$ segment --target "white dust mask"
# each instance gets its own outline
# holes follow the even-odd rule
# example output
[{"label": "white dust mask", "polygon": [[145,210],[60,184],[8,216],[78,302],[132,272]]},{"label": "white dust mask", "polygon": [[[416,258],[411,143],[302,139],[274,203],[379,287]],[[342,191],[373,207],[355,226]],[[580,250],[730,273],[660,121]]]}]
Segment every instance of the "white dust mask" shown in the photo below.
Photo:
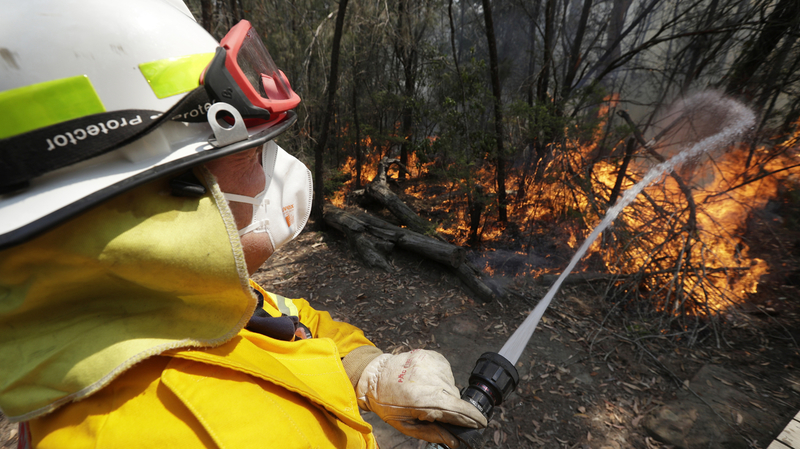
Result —
[{"label": "white dust mask", "polygon": [[299,235],[309,218],[311,209],[313,190],[311,173],[304,164],[281,148],[271,140],[263,145],[262,164],[266,180],[264,189],[254,197],[228,193],[224,193],[225,198],[230,201],[253,204],[253,211],[251,223],[238,231],[240,236],[249,233],[267,233],[275,250]]}]

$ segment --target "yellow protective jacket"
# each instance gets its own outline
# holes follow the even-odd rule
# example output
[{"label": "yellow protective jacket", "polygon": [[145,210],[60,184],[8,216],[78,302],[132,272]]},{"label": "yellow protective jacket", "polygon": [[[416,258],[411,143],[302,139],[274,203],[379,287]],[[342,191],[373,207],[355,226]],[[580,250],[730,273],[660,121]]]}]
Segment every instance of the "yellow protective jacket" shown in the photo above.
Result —
[{"label": "yellow protective jacket", "polygon": [[279,317],[283,308],[298,316],[316,338],[287,342],[243,330],[258,302],[248,278],[238,233],[226,203],[209,172],[198,170],[210,191],[202,198],[173,198],[165,180],[150,183],[109,201],[24,244],[0,252],[0,408],[12,421],[28,421],[34,447],[188,447],[375,448],[370,426],[360,418],[353,388],[340,359],[356,348],[371,344],[358,329],[311,308],[305,300],[288,300],[262,291],[265,311]]},{"label": "yellow protective jacket", "polygon": [[[315,311],[303,300],[285,300],[297,307],[301,321],[308,324],[315,338],[290,342],[277,340],[244,330],[226,344],[212,349],[194,350],[173,350],[140,363],[103,389],[89,398],[30,422],[33,446],[42,448],[127,447],[133,442],[139,447],[302,448],[375,448],[376,444],[369,425],[361,419],[351,384],[341,364],[339,348],[348,349],[365,343],[361,332],[348,332],[348,325],[331,320],[328,314]],[[279,316],[276,300],[282,298],[265,292],[264,309],[273,316]]]}]

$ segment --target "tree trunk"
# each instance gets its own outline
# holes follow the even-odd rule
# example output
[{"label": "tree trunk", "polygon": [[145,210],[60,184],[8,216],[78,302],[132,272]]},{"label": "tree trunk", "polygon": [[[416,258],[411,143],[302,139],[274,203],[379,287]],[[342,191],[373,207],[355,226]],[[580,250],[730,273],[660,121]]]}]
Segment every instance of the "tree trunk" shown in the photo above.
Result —
[{"label": "tree trunk", "polygon": [[201,0],[201,9],[202,23],[203,27],[208,33],[213,35],[214,23],[213,25],[214,8],[212,0]]},{"label": "tree trunk", "polygon": [[490,0],[482,0],[490,58],[490,68],[494,101],[494,105],[496,144],[496,176],[498,207],[498,221],[505,224],[508,220],[507,211],[506,181],[505,170],[505,158],[503,145],[502,104],[501,86],[499,76],[499,66]]},{"label": "tree trunk", "polygon": [[357,63],[354,59],[354,70],[352,94],[352,102],[354,122],[355,132],[355,167],[356,171],[355,188],[356,190],[361,189],[361,182],[363,159],[360,134],[360,124],[358,116],[358,103],[357,99],[358,83],[358,78],[357,74],[358,72]]},{"label": "tree trunk", "polygon": [[232,25],[237,24],[242,18],[242,14],[241,5],[239,4],[239,0],[230,0],[229,3],[231,11]]},{"label": "tree trunk", "polygon": [[627,12],[633,0],[614,0],[607,35],[607,52],[608,56],[607,60],[609,65],[620,57],[621,51],[620,46],[623,35],[623,28],[626,20]]},{"label": "tree trunk", "polygon": [[528,78],[526,86],[527,102],[529,106],[534,106],[534,100],[535,86],[537,77],[535,72],[536,68],[536,22],[535,18],[538,17],[540,8],[541,0],[535,0],[532,16],[529,17],[529,45],[528,68]]},{"label": "tree trunk", "polygon": [[581,55],[581,48],[586,29],[588,18],[592,5],[592,0],[584,0],[584,4],[575,37],[571,47],[568,69],[562,88],[561,101],[565,100],[570,96],[573,82],[580,66],[582,60]]},{"label": "tree trunk", "polygon": [[449,0],[448,7],[448,14],[450,29],[450,36],[451,50],[453,54],[454,65],[459,80],[459,84],[461,84],[461,73],[459,65],[459,60],[458,53],[455,41],[455,27],[453,15],[453,0]]},{"label": "tree trunk", "polygon": [[536,166],[535,176],[537,180],[543,178],[543,171],[539,169],[548,157],[549,146],[552,142],[554,133],[548,116],[552,111],[552,102],[548,92],[551,67],[553,63],[554,40],[555,26],[555,0],[547,0],[545,7],[545,28],[543,48],[543,64],[537,79],[537,88],[536,99],[538,104],[544,106],[546,111],[544,117],[539,117],[541,125],[538,138],[533,145],[536,150],[536,156],[535,160]]},{"label": "tree trunk", "polygon": [[[398,0],[398,34],[396,42],[396,52],[403,67],[404,83],[401,130],[403,141],[401,145],[400,162],[407,167],[412,141],[413,115],[413,102],[416,90],[416,80],[418,61],[418,53],[417,49],[418,41],[417,36],[412,27],[410,6],[416,3],[409,0]],[[399,178],[405,178],[407,172],[401,171]]]},{"label": "tree trunk", "polygon": [[481,220],[485,206],[482,189],[480,185],[476,185],[473,191],[467,192],[470,223],[469,237],[467,243],[468,246],[473,247],[479,244],[481,235],[479,231]]},{"label": "tree trunk", "polygon": [[[688,92],[690,84],[698,77],[703,67],[700,63],[701,56],[707,51],[712,38],[705,34],[700,34],[695,38],[690,47],[690,59],[685,71],[685,76],[681,90],[682,95]],[[717,15],[717,11],[719,0],[712,0],[706,11],[705,19],[701,27],[698,31],[708,30],[711,26]]]},{"label": "tree trunk", "polygon": [[327,143],[331,119],[333,114],[338,80],[338,67],[340,46],[346,9],[348,0],[340,0],[337,16],[332,47],[331,63],[328,87],[328,93],[327,106],[323,121],[320,137],[315,148],[315,165],[314,188],[314,197],[312,209],[312,214],[320,227],[324,228],[323,214],[324,192],[324,172],[323,168],[324,158],[324,151]]},{"label": "tree trunk", "polygon": [[548,94],[550,71],[552,64],[554,47],[555,21],[555,0],[547,0],[545,8],[545,25],[543,65],[537,81],[537,99],[539,103],[544,105],[549,103],[549,96]]},{"label": "tree trunk", "polygon": [[[615,69],[615,65],[618,61],[620,57],[620,45],[623,39],[646,19],[662,0],[650,0],[649,4],[645,6],[640,14],[631,20],[627,28],[620,32],[609,30],[607,39],[608,43],[606,50],[588,72],[582,76],[581,81],[577,83],[578,86],[582,85],[585,81],[591,79],[600,70],[594,82],[598,82]],[[620,30],[626,19],[627,12],[632,0],[615,0],[614,8],[621,12],[622,16],[614,19],[612,21],[619,20]],[[611,14],[615,14],[614,9]]]}]

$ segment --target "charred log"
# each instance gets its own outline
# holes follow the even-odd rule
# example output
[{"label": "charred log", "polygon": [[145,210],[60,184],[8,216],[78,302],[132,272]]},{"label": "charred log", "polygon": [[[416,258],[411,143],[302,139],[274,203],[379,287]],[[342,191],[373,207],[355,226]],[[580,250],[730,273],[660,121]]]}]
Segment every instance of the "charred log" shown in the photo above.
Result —
[{"label": "charred log", "polygon": [[329,204],[324,208],[324,218],[327,224],[345,234],[352,248],[364,262],[373,267],[379,267],[389,272],[393,271],[391,264],[381,252],[381,246],[390,248],[395,246],[450,267],[462,281],[477,297],[486,302],[496,299],[504,293],[496,293],[483,282],[479,271],[465,260],[465,249],[388,223],[376,217],[363,213],[349,213]]},{"label": "charred log", "polygon": [[385,207],[402,223],[412,230],[420,234],[429,235],[442,241],[446,240],[435,231],[435,225],[424,219],[418,215],[389,188],[386,173],[389,167],[393,164],[397,164],[402,170],[406,170],[404,166],[396,159],[383,158],[379,163],[377,174],[373,180],[367,185],[365,191],[366,195],[377,201]]},{"label": "charred log", "polygon": [[[368,234],[373,237],[424,257],[454,268],[464,263],[465,252],[463,248],[444,242],[439,241],[412,231],[395,226],[380,219],[363,213],[356,215],[344,211],[331,205],[326,205],[324,211],[324,218],[328,224],[346,235],[349,241],[353,241],[361,235]],[[358,254],[363,256],[360,251]]]},{"label": "charred log", "polygon": [[505,296],[504,292],[495,293],[495,291],[488,287],[481,278],[480,271],[475,268],[474,265],[467,263],[463,263],[454,270],[456,274],[462,282],[484,302],[490,302],[498,297]]},{"label": "charred log", "polygon": [[[486,302],[506,296],[503,291],[495,292],[484,283],[480,276],[480,270],[465,260],[465,250],[448,242],[436,232],[434,224],[419,216],[389,188],[387,180],[387,170],[394,163],[403,171],[407,168],[396,159],[383,158],[378,165],[377,174],[364,190],[365,196],[379,202],[395,216],[407,229],[390,224],[376,217],[362,213],[350,216],[365,227],[353,232],[367,232],[377,237],[394,242],[399,247],[453,268],[458,276],[477,297]],[[325,221],[329,221],[327,210],[335,206],[326,206]],[[330,220],[335,220],[340,214],[331,214]]]},{"label": "charred log", "polygon": [[423,235],[416,232],[393,225],[378,218],[365,213],[357,213],[353,216],[368,226],[367,231],[378,237],[395,242],[397,246],[401,248],[454,268],[464,263],[466,252],[464,248]]},{"label": "charred log", "polygon": [[387,244],[394,246],[390,241],[384,240],[376,245],[375,238],[370,238],[366,232],[368,227],[362,222],[351,215],[337,208],[327,205],[326,204],[323,216],[327,224],[341,232],[346,236],[352,250],[368,265],[372,267],[377,267],[389,272],[393,272],[393,267],[384,254],[388,248],[389,252],[392,248],[387,246]]}]

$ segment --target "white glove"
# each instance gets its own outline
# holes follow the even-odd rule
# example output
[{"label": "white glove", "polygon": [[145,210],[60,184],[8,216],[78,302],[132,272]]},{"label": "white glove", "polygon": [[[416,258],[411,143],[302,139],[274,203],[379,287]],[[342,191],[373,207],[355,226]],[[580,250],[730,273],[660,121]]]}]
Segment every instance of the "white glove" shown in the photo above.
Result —
[{"label": "white glove", "polygon": [[434,351],[416,350],[396,355],[382,354],[370,362],[361,375],[356,388],[358,403],[361,408],[375,413],[382,419],[404,434],[430,442],[445,444],[453,449],[459,448],[460,443],[451,433],[432,421],[438,421],[471,428],[481,428],[487,426],[487,420],[476,407],[461,399],[455,384],[450,365],[442,355]]}]

